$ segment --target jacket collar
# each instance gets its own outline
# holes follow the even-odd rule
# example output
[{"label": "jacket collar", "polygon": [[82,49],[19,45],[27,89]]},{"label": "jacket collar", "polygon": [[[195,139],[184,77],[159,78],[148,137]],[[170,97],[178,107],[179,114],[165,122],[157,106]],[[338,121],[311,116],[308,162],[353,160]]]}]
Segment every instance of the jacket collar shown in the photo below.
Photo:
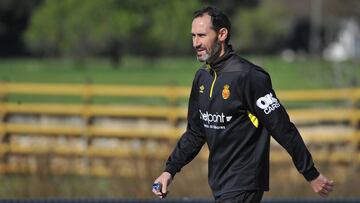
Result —
[{"label": "jacket collar", "polygon": [[217,72],[223,68],[226,62],[229,58],[235,54],[235,52],[233,50],[231,45],[225,45],[224,55],[223,55],[220,57],[219,57],[213,61],[209,63],[207,61],[206,66],[209,66],[210,64],[210,68],[211,68]]}]

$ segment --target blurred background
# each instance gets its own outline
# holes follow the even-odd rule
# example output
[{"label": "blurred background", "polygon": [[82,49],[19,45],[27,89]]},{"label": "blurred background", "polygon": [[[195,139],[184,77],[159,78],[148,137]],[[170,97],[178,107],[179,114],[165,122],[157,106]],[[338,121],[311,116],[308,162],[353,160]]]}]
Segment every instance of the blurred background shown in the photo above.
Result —
[{"label": "blurred background", "polygon": [[[153,0],[141,1],[119,0],[0,0],[0,198],[81,197],[152,198],[151,183],[162,172],[166,160],[185,128],[188,95],[194,74],[201,65],[196,59],[192,46],[190,30],[193,12],[204,5],[215,5],[229,15],[233,31],[230,42],[238,53],[268,71],[279,98],[288,110],[291,118],[298,127],[315,160],[317,166],[323,174],[335,180],[336,188],[332,196],[342,198],[359,197],[360,147],[360,65],[360,0],[307,0],[299,1],[277,0]],[[270,190],[264,197],[316,197],[302,175],[297,172],[289,156],[277,143],[272,141]],[[170,197],[212,197],[207,181],[207,147],[205,146],[199,155],[176,176],[171,188]]]}]

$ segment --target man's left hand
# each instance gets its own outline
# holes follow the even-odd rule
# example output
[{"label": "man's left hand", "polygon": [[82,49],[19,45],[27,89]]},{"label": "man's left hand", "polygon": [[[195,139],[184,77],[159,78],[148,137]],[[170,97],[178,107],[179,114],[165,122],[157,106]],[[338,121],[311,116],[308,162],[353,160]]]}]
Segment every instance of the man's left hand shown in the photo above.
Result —
[{"label": "man's left hand", "polygon": [[313,190],[318,194],[323,197],[327,197],[333,190],[333,188],[335,185],[333,180],[329,180],[324,176],[321,173],[318,177],[310,182]]}]

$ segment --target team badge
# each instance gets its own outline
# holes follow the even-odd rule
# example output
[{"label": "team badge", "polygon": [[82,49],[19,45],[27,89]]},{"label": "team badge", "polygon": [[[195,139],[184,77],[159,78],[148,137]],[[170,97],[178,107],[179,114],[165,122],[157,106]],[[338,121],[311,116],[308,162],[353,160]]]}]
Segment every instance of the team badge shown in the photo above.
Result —
[{"label": "team badge", "polygon": [[204,93],[204,89],[205,89],[204,85],[201,85],[199,88],[199,92],[202,93]]},{"label": "team badge", "polygon": [[223,88],[222,95],[223,99],[225,99],[225,100],[229,98],[230,96],[230,89],[229,91],[230,86],[226,84],[225,86],[224,84],[224,90]]}]

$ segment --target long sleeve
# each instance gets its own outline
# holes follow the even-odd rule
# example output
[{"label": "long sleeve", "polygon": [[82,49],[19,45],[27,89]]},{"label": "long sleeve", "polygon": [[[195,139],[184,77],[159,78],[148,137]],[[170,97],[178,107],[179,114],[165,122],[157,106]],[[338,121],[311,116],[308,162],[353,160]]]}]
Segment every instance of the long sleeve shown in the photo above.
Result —
[{"label": "long sleeve", "polygon": [[265,72],[259,69],[252,69],[245,78],[244,91],[244,97],[250,110],[259,120],[261,125],[262,125],[268,130],[271,135],[290,155],[298,171],[309,181],[310,181],[318,177],[319,173],[314,166],[312,157],[295,125],[291,122],[285,109],[277,98],[271,84],[270,76]]},{"label": "long sleeve", "polygon": [[178,141],[176,146],[166,162],[166,166],[165,171],[169,172],[174,178],[176,173],[180,171],[182,167],[189,163],[198,154],[205,142],[204,134],[201,128],[200,121],[200,114],[198,108],[198,87],[194,84],[196,84],[196,78],[193,83],[189,100],[187,120],[188,120],[187,127],[186,131]]}]

